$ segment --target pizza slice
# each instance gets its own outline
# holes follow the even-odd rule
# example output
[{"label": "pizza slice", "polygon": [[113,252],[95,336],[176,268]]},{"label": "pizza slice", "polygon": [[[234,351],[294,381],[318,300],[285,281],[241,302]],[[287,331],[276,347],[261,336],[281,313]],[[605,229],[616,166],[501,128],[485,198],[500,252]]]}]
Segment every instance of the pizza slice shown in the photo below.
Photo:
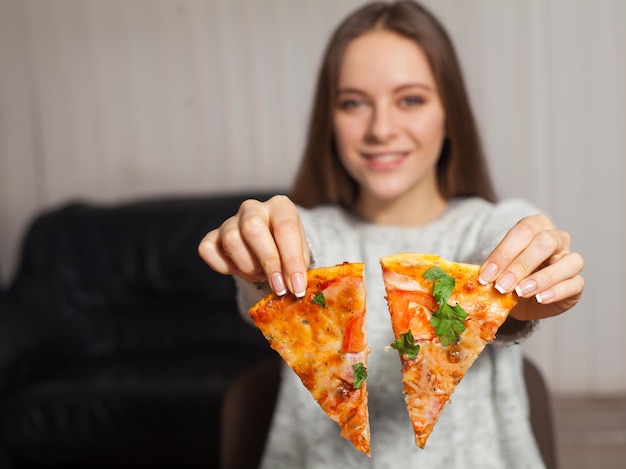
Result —
[{"label": "pizza slice", "polygon": [[272,293],[261,300],[249,310],[249,315],[272,347],[295,372],[316,401],[332,420],[339,424],[342,436],[351,441],[358,450],[370,456],[370,434],[366,384],[368,349],[365,332],[365,290],[362,263],[344,263],[339,265],[308,270],[307,290],[303,299],[289,294],[280,297]]},{"label": "pizza slice", "polygon": [[404,398],[414,431],[416,445],[423,448],[451,394],[486,345],[493,340],[498,329],[517,302],[517,298],[511,294],[502,295],[491,285],[483,285],[478,282],[479,266],[450,262],[434,255],[414,253],[401,253],[381,258],[382,273],[395,341],[391,344],[391,348],[397,349],[401,360]]}]

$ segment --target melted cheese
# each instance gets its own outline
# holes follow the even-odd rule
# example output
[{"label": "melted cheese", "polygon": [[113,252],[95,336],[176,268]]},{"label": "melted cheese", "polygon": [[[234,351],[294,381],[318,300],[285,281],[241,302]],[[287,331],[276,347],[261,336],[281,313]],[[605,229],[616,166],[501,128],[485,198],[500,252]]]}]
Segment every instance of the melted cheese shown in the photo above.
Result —
[{"label": "melted cheese", "polygon": [[[353,442],[357,448],[369,455],[369,427],[366,382],[358,389],[353,388],[354,376],[353,365],[360,362],[367,366],[368,347],[363,343],[361,349],[348,353],[341,353],[345,332],[353,319],[365,316],[365,293],[362,264],[344,264],[334,267],[310,270],[306,294],[302,299],[289,295],[278,297],[271,294],[250,310],[250,315],[270,344],[296,373],[315,399],[331,418],[342,427],[342,435]],[[325,307],[315,303],[313,299],[319,292],[324,295]]]},{"label": "melted cheese", "polygon": [[[420,350],[415,360],[411,360],[405,355],[400,354],[402,367],[405,402],[414,428],[416,444],[423,448],[440,414],[455,388],[486,345],[493,340],[497,331],[517,301],[513,295],[501,295],[493,289],[492,285],[484,286],[477,281],[479,266],[449,262],[436,256],[407,253],[403,253],[381,259],[389,309],[396,338],[406,331],[398,328],[398,324],[408,324]],[[468,315],[465,324],[466,328],[460,336],[457,343],[444,347],[436,336],[430,323],[432,311],[420,305],[414,306],[410,301],[405,309],[403,298],[417,291],[427,294],[432,294],[432,282],[424,278],[423,273],[434,265],[438,265],[449,275],[455,278],[456,285],[449,299],[451,306],[458,302]],[[410,315],[410,320],[406,321],[406,315]]]}]

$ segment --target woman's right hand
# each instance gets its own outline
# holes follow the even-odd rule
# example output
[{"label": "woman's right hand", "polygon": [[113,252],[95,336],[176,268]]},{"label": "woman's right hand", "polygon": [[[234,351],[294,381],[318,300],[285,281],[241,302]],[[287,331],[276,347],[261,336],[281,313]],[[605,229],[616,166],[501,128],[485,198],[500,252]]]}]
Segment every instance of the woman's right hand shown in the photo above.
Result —
[{"label": "woman's right hand", "polygon": [[228,219],[218,228],[208,233],[199,244],[198,251],[202,259],[214,270],[223,274],[235,275],[252,282],[260,282],[267,279],[273,291],[280,296],[290,291],[297,296],[303,297],[306,287],[307,271],[310,261],[310,253],[303,228],[295,205],[287,196],[277,195],[265,202],[250,199],[243,202],[236,215]]}]

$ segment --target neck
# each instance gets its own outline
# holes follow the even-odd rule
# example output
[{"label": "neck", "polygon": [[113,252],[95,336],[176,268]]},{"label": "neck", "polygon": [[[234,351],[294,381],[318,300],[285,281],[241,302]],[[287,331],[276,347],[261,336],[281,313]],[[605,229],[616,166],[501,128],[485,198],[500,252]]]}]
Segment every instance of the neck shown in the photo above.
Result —
[{"label": "neck", "polygon": [[383,225],[404,226],[422,226],[439,217],[446,209],[448,202],[442,197],[438,191],[434,191],[427,195],[407,195],[388,200],[374,197],[363,194],[360,196],[356,206],[356,210],[358,214],[370,222]]}]

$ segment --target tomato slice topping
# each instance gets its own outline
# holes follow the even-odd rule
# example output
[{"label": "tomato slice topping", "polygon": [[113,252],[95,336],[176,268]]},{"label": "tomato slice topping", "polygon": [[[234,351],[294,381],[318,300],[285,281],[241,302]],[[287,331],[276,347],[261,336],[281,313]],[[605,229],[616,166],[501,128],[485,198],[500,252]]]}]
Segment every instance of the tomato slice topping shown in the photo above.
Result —
[{"label": "tomato slice topping", "polygon": [[365,343],[364,320],[364,316],[360,315],[361,316],[354,316],[348,323],[344,332],[344,336],[341,351],[343,353],[355,353],[360,352],[365,349],[366,345]]},{"label": "tomato slice topping", "polygon": [[391,305],[394,312],[392,319],[393,323],[393,329],[402,333],[406,332],[409,328],[412,320],[418,315],[421,308],[431,311],[437,311],[438,305],[434,297],[430,294],[418,291],[413,291],[397,290],[391,297],[393,298]]}]

